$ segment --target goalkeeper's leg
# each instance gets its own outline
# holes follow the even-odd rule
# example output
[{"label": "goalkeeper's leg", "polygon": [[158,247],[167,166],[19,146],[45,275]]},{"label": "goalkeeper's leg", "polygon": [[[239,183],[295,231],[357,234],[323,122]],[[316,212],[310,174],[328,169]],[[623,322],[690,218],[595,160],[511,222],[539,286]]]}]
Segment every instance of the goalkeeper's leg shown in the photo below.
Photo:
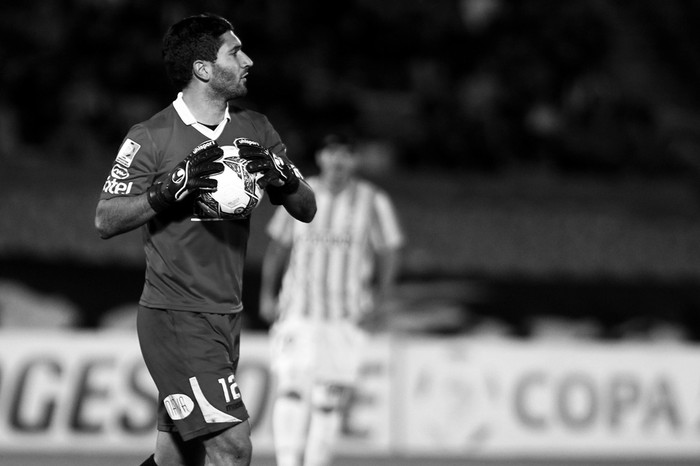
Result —
[{"label": "goalkeeper's leg", "polygon": [[311,396],[311,412],[309,429],[304,456],[304,466],[329,466],[334,455],[334,451],[340,431],[343,410],[349,398],[350,388],[346,386],[324,383],[316,383],[312,389]]}]

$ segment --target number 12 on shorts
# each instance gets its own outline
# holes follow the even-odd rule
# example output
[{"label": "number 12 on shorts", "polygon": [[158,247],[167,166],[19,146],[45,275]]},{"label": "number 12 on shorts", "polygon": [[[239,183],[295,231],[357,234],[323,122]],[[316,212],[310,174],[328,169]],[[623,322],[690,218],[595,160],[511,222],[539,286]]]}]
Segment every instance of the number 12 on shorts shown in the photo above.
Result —
[{"label": "number 12 on shorts", "polygon": [[222,387],[224,394],[226,403],[229,403],[233,400],[237,400],[241,398],[240,391],[236,382],[233,374],[228,376],[228,381],[224,378],[219,378],[218,381]]}]

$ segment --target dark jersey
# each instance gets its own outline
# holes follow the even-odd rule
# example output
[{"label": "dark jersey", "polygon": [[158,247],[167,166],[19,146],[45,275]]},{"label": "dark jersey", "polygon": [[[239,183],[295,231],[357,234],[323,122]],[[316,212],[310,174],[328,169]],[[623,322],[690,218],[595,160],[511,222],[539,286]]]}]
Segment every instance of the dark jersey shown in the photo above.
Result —
[{"label": "dark jersey", "polygon": [[[145,284],[139,303],[146,307],[212,313],[234,313],[242,310],[241,291],[243,269],[249,232],[249,219],[239,220],[197,221],[193,208],[193,195],[158,215],[142,227],[146,264]],[[121,196],[134,196],[144,193],[152,183],[166,175],[198,145],[209,139],[215,139],[220,146],[231,145],[235,138],[243,137],[254,140],[286,159],[286,149],[277,133],[264,115],[250,110],[230,107],[227,118],[214,130],[196,123],[180,96],[175,102],[148,120],[132,127],[123,142],[101,195],[101,200]]]}]

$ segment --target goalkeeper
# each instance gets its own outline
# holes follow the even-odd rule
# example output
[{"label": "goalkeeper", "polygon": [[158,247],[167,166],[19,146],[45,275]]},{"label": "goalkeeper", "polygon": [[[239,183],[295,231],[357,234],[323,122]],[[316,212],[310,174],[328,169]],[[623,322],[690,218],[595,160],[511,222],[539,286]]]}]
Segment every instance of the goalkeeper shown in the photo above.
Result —
[{"label": "goalkeeper", "polygon": [[258,172],[271,200],[300,222],[311,222],[316,210],[314,194],[286,156],[281,138],[264,115],[227,104],[230,100],[245,96],[253,61],[243,52],[241,42],[228,21],[212,14],[184,18],[169,29],[162,44],[167,74],[180,92],[172,104],[148,120],[131,127],[121,146],[97,204],[95,224],[100,236],[107,238],[141,227],[146,261],[145,283],[138,307],[137,328],[142,354],[159,393],[156,451],[142,466],[249,465],[251,458],[250,426],[244,400],[236,381],[241,325],[243,270],[251,219],[233,220],[207,217],[208,222],[193,221],[206,214],[197,208],[197,192],[216,189],[216,182],[208,177],[222,170],[220,145],[229,145],[240,137],[251,141],[245,153],[251,171]]},{"label": "goalkeeper", "polygon": [[332,460],[334,444],[339,434],[342,413],[353,389],[356,385],[369,330],[380,323],[384,303],[390,296],[396,275],[403,236],[393,205],[386,193],[367,181],[356,176],[361,159],[353,141],[345,135],[328,135],[315,156],[321,175],[309,179],[318,200],[318,214],[311,224],[296,222],[279,208],[267,226],[271,241],[264,258],[260,303],[262,316],[274,324],[271,329],[271,355],[277,390],[273,414],[273,431],[278,466],[329,466]]}]

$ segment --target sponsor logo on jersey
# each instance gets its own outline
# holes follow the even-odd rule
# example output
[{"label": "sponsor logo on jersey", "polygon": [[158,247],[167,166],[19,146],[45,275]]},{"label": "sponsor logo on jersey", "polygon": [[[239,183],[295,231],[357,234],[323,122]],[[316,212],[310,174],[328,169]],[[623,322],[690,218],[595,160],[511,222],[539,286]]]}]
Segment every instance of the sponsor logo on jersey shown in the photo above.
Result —
[{"label": "sponsor logo on jersey", "polygon": [[188,396],[184,394],[171,394],[166,397],[163,402],[168,414],[172,420],[180,420],[187,417],[192,413],[194,406],[193,400]]},{"label": "sponsor logo on jersey", "polygon": [[112,168],[111,173],[111,177],[117,179],[124,179],[128,177],[129,173],[127,169],[122,166],[118,164],[115,164]]},{"label": "sponsor logo on jersey", "polygon": [[134,182],[129,182],[129,183],[118,181],[109,177],[106,181],[103,187],[103,191],[107,193],[113,194],[117,194],[121,195],[130,193]]},{"label": "sponsor logo on jersey", "polygon": [[132,140],[127,138],[124,142],[120,148],[116,158],[116,162],[126,167],[130,167],[134,157],[138,151],[140,149],[141,145]]}]

